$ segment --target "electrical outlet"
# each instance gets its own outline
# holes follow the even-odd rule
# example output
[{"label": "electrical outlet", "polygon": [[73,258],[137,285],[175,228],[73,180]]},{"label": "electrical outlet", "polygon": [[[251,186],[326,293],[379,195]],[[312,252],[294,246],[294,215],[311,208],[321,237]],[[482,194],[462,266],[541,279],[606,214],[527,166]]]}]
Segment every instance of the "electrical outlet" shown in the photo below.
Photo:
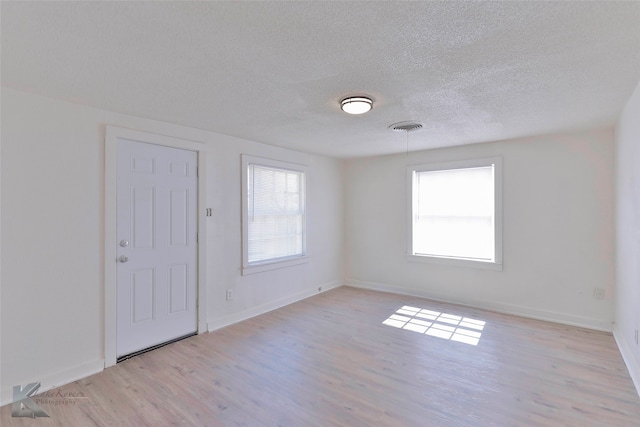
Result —
[{"label": "electrical outlet", "polygon": [[595,299],[601,300],[604,299],[605,295],[605,289],[601,288],[595,288],[594,291],[593,295]]},{"label": "electrical outlet", "polygon": [[233,295],[234,297],[233,290],[234,289],[227,289],[226,292],[226,300],[229,301],[233,300]]}]

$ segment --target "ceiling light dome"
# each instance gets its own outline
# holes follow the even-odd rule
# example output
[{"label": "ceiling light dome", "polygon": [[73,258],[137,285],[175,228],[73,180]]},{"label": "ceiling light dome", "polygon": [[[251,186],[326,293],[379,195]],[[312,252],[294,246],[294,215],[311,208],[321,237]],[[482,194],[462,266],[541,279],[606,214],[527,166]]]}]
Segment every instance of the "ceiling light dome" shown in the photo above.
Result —
[{"label": "ceiling light dome", "polygon": [[365,113],[371,110],[372,108],[373,101],[369,98],[361,96],[356,97],[350,97],[346,98],[341,101],[341,109],[348,114],[352,114],[356,115]]}]

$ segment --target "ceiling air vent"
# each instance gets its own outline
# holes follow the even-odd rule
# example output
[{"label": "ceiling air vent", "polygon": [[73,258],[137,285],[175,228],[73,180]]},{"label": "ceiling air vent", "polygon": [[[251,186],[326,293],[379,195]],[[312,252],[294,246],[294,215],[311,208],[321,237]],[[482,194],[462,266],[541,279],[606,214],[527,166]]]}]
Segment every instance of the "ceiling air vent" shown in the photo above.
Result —
[{"label": "ceiling air vent", "polygon": [[401,132],[409,132],[417,130],[422,128],[422,124],[416,122],[412,122],[406,121],[405,122],[401,122],[390,125],[389,128],[390,129],[394,131]]}]

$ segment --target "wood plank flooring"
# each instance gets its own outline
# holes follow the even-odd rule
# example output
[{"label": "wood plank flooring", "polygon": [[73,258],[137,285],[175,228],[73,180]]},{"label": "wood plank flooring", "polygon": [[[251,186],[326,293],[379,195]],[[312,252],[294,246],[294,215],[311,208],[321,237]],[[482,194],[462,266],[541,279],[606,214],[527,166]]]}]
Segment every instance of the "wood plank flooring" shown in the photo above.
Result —
[{"label": "wood plank flooring", "polygon": [[640,426],[640,401],[611,334],[527,319],[411,297],[342,287],[226,328],[187,339],[130,359],[93,376],[45,393],[41,405],[51,418],[12,418],[10,405],[0,408],[0,426],[406,426],[578,426],[583,427]]}]

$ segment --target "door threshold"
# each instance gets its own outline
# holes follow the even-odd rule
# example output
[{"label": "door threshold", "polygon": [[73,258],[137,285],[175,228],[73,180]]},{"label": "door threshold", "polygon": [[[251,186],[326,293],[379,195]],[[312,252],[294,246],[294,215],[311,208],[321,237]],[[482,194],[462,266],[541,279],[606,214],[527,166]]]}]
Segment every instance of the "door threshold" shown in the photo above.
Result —
[{"label": "door threshold", "polygon": [[184,339],[197,335],[197,331],[192,333],[188,334],[157,345],[140,350],[126,355],[121,356],[116,359],[116,364],[134,357],[157,349]]}]

